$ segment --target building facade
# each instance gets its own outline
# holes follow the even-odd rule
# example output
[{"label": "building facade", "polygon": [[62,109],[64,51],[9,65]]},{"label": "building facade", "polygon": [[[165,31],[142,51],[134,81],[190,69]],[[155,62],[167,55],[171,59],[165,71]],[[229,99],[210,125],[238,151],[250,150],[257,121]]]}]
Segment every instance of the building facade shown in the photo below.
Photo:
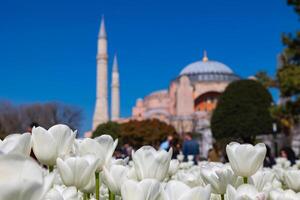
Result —
[{"label": "building facade", "polygon": [[228,85],[230,82],[241,79],[228,66],[220,62],[209,60],[205,51],[202,60],[194,62],[183,68],[178,76],[172,81],[170,83],[168,88],[163,90],[155,91],[151,93],[142,99],[138,98],[135,105],[132,109],[132,119],[138,120],[151,119],[155,118],[173,125],[179,134],[182,134],[188,132],[198,133],[201,147],[202,152],[206,152],[211,147],[212,141],[212,135],[210,129],[210,119],[213,111],[217,104],[218,98]]}]

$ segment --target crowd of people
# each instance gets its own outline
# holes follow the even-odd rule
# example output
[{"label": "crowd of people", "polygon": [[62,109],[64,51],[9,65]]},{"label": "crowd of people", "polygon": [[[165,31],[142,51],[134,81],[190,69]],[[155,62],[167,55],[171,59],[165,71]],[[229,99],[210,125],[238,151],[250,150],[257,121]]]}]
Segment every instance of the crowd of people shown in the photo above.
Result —
[{"label": "crowd of people", "polygon": [[[217,143],[214,143],[207,153],[207,158],[200,158],[199,143],[194,139],[193,139],[191,133],[186,133],[183,138],[183,141],[179,141],[179,139],[175,138],[171,135],[168,136],[165,141],[162,142],[158,148],[163,149],[167,151],[172,147],[173,153],[172,159],[176,159],[179,154],[182,154],[184,157],[183,161],[187,161],[189,155],[192,155],[194,160],[195,164],[202,159],[207,160],[211,162],[224,162],[222,163],[229,162],[226,153],[221,149]],[[283,147],[279,153],[279,157],[285,158],[291,162],[291,165],[295,164],[297,158],[294,151],[291,147]],[[271,167],[276,164],[275,156],[273,155],[270,147],[266,144],[267,150],[266,156],[264,162],[264,167]],[[132,148],[129,144],[125,144],[121,149],[121,154],[126,157],[126,156],[130,157],[131,155]]]},{"label": "crowd of people", "polygon": [[[182,145],[176,141],[174,140],[173,136],[168,136],[166,140],[160,144],[160,149],[169,150],[169,148],[173,148],[173,158],[176,159],[178,154],[182,153],[184,156],[184,160],[187,161],[189,155],[192,155],[195,163],[196,163],[200,160],[199,143],[195,140],[193,139],[191,134],[188,133],[184,135],[184,141],[183,139]],[[211,162],[228,162],[228,160],[227,156],[225,152],[221,150],[217,143],[212,144],[212,148],[208,150],[207,154],[207,158],[204,158],[207,160]],[[291,166],[295,164],[297,159],[296,155],[294,151],[291,147],[286,146],[281,149],[279,153],[279,157],[281,157],[285,158],[291,162]],[[266,157],[265,158],[264,163],[264,167],[271,167],[276,164],[275,156],[272,153],[270,146],[266,145],[267,149]]]},{"label": "crowd of people", "polygon": [[[168,151],[171,147],[173,151],[172,159],[177,159],[178,154],[182,154],[184,157],[183,161],[187,161],[189,155],[192,155],[195,165],[200,159],[199,143],[192,137],[191,133],[185,133],[182,141],[177,137],[170,135],[167,136],[166,140],[161,143],[158,148]],[[228,162],[228,159],[226,153],[220,149],[217,143],[213,143],[212,148],[208,150],[207,155],[205,159],[211,162]],[[291,165],[295,165],[297,158],[295,153],[291,147],[286,146],[281,149],[279,153],[279,157],[285,158],[291,162]],[[121,158],[129,157],[131,160],[131,155],[133,148],[129,143],[125,143],[121,148],[116,149],[114,157]],[[273,155],[270,147],[266,144],[267,150],[266,156],[264,162],[264,167],[271,167],[276,164],[275,156]],[[34,122],[28,127],[27,131],[31,133],[33,127],[37,127],[40,125]],[[31,151],[31,157],[35,158],[34,154]]]}]

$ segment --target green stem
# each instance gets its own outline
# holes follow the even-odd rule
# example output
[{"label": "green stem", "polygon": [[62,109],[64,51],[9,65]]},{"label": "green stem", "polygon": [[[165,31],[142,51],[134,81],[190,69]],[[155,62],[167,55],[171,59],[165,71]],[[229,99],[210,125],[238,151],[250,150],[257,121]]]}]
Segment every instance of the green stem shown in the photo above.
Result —
[{"label": "green stem", "polygon": [[88,200],[88,194],[86,193],[84,193],[83,200]]},{"label": "green stem", "polygon": [[224,194],[221,194],[221,200],[225,200],[225,198]]},{"label": "green stem", "polygon": [[95,172],[96,185],[95,189],[96,191],[95,192],[96,196],[96,200],[100,200],[100,196],[99,192],[100,188],[100,181],[99,172]]},{"label": "green stem", "polygon": [[53,172],[54,166],[48,166],[48,169],[51,174],[52,170]]},{"label": "green stem", "polygon": [[113,194],[109,189],[109,200],[115,200],[115,194]]},{"label": "green stem", "polygon": [[243,177],[243,181],[245,185],[246,184],[248,183],[248,178],[247,177]]}]

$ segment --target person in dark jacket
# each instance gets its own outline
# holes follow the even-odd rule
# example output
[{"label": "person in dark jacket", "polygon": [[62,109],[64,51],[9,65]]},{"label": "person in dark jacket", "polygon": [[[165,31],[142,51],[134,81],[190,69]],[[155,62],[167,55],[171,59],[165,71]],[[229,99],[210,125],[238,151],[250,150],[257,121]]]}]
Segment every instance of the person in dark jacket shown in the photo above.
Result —
[{"label": "person in dark jacket", "polygon": [[267,153],[266,151],[266,156],[264,160],[263,166],[266,167],[272,168],[272,166],[276,164],[276,162],[273,156],[272,157],[271,148],[267,145],[266,144]]},{"label": "person in dark jacket", "polygon": [[187,161],[188,154],[189,155],[193,155],[194,157],[194,162],[196,163],[199,159],[199,145],[197,141],[192,139],[192,137],[190,133],[186,133],[188,134],[185,134],[185,139],[183,143],[183,153],[185,157],[184,160]]}]

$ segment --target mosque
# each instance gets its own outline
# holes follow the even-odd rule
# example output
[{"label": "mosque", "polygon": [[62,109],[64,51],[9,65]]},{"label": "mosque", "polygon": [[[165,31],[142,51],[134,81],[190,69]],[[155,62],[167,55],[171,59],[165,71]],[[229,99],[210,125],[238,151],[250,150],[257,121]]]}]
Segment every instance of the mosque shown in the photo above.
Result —
[{"label": "mosque", "polygon": [[230,82],[240,79],[233,71],[230,67],[220,62],[209,59],[205,51],[202,59],[194,62],[183,67],[180,73],[170,83],[166,89],[155,91],[146,96],[142,99],[137,99],[135,105],[132,109],[132,117],[120,119],[120,94],[118,65],[116,57],[114,58],[112,74],[111,93],[111,117],[109,120],[108,105],[107,62],[108,57],[107,52],[107,37],[104,22],[102,18],[98,40],[97,67],[97,94],[96,103],[93,121],[93,130],[100,124],[110,120],[120,122],[131,120],[158,119],[174,126],[178,133],[182,134],[186,132],[192,132],[199,133],[199,138],[201,139],[203,152],[207,152],[212,142],[212,135],[210,131],[210,121],[211,115],[217,104],[218,98]]},{"label": "mosque", "polygon": [[202,60],[193,62],[184,67],[176,78],[172,81],[170,83],[168,88],[163,90],[155,91],[145,97],[136,101],[136,104],[132,110],[132,119],[138,120],[156,118],[165,122],[173,125],[179,133],[190,132],[195,132],[202,128],[205,124],[209,123],[209,119],[213,110],[216,106],[219,95],[223,92],[229,83],[240,78],[231,69],[221,62],[209,60],[205,51]]}]

